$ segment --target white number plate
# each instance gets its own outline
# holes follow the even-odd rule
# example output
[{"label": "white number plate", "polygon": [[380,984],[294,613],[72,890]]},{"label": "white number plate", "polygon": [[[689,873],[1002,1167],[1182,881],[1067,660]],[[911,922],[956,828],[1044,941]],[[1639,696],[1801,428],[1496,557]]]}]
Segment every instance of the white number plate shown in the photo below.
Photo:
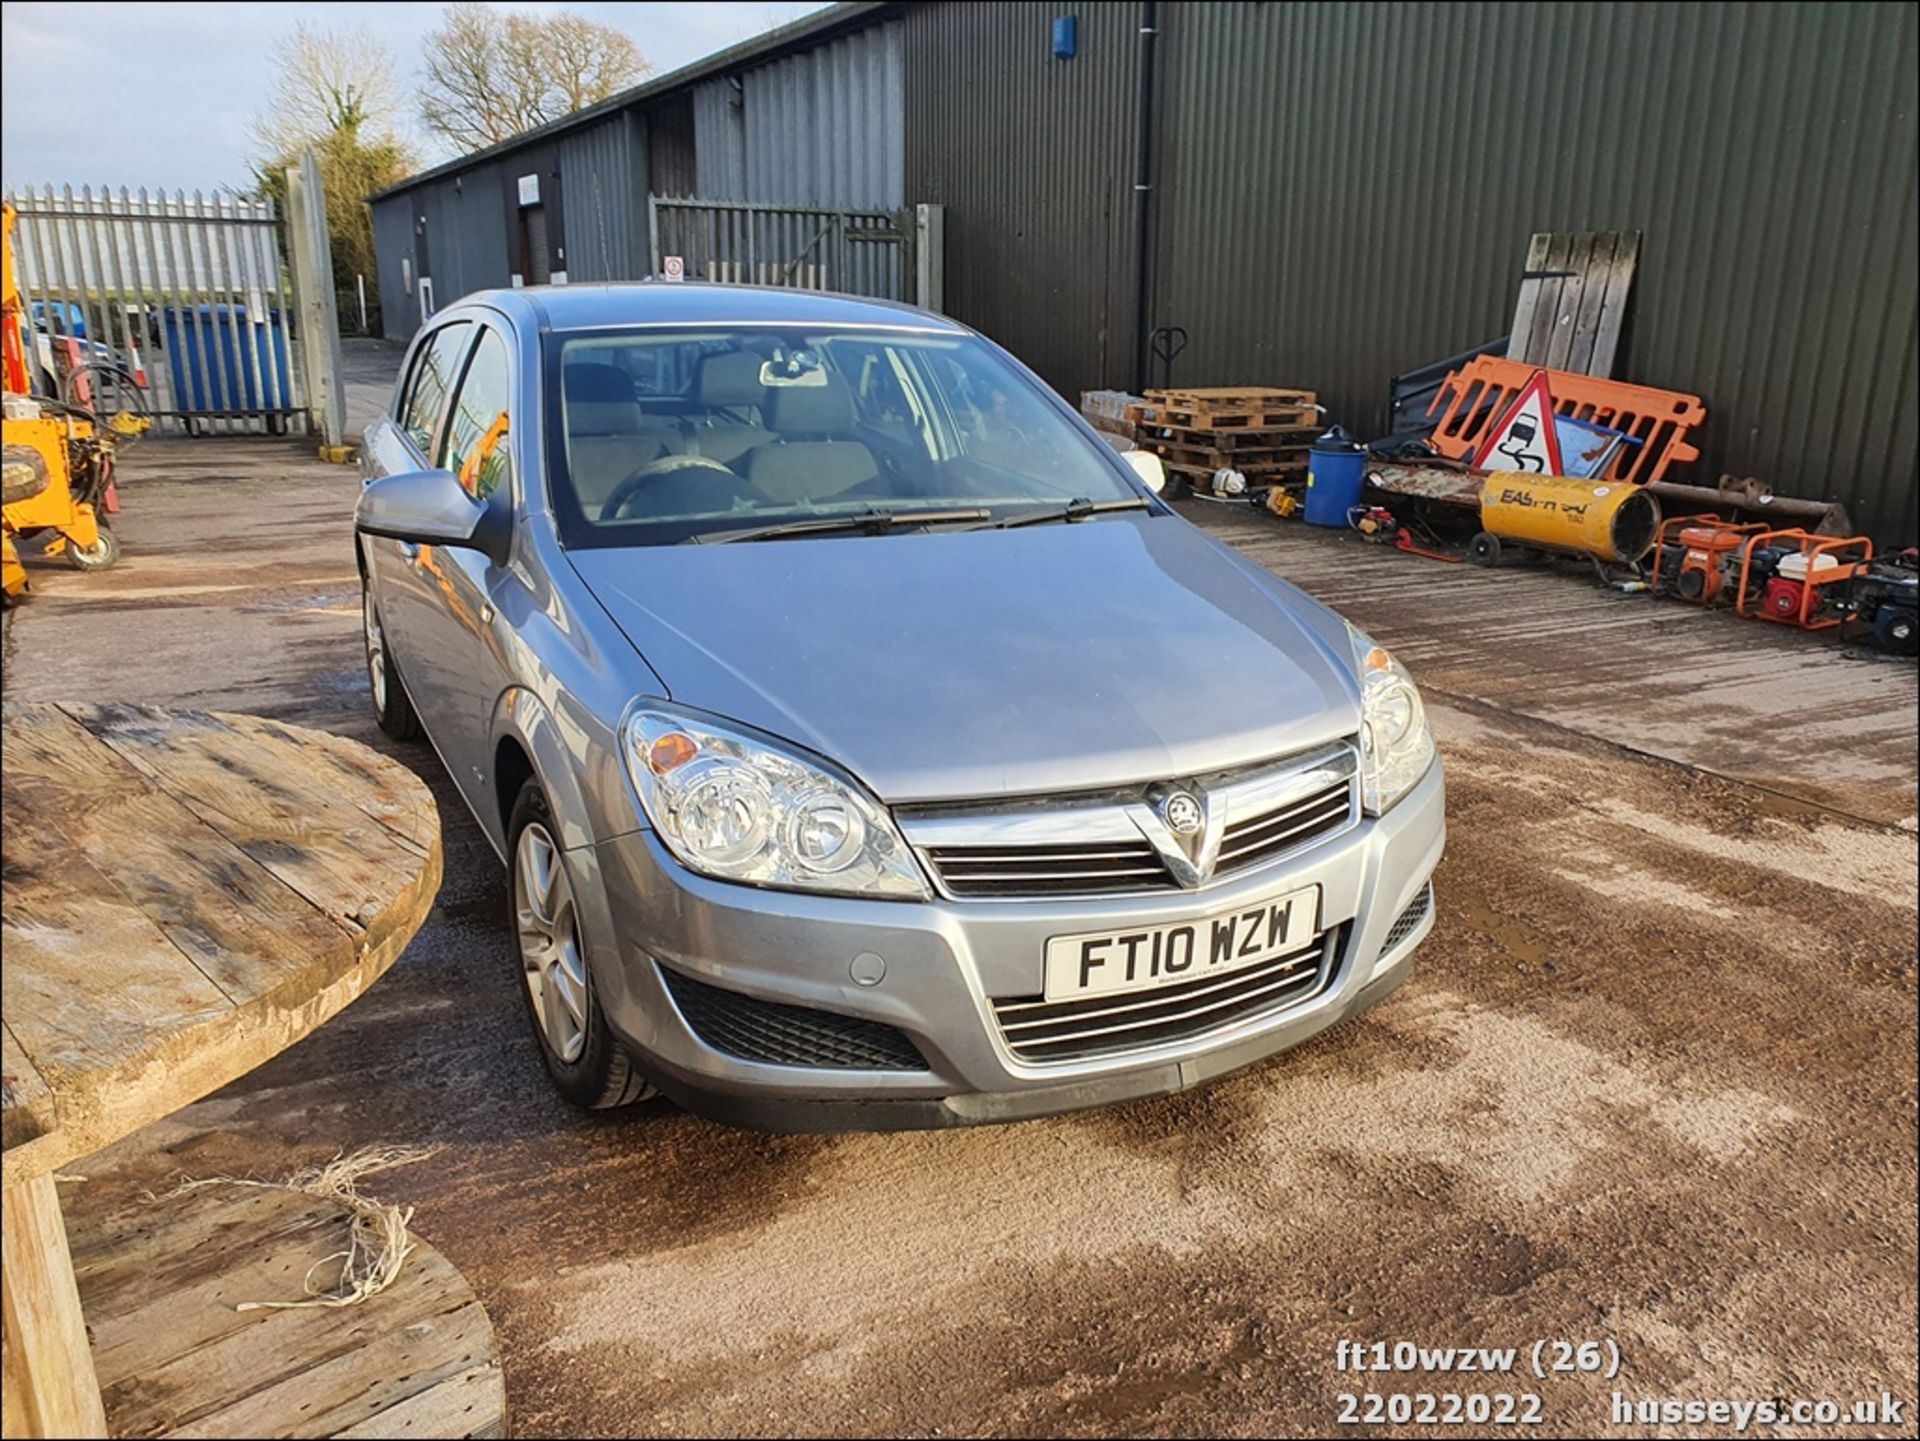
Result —
[{"label": "white number plate", "polygon": [[1049,1002],[1123,991],[1140,991],[1248,967],[1307,944],[1317,930],[1320,888],[1316,885],[1247,906],[1181,923],[1117,932],[1085,933],[1048,939],[1046,950],[1044,996]]}]

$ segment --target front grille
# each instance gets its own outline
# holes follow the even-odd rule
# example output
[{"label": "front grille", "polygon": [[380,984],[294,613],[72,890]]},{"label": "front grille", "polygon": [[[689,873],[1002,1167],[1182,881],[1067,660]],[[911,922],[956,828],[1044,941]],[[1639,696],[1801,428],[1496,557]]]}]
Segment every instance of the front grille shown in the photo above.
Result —
[{"label": "front grille", "polygon": [[1344,826],[1351,812],[1352,785],[1344,779],[1305,798],[1262,814],[1229,823],[1224,835],[1215,874],[1230,874],[1294,848]]},{"label": "front grille", "polygon": [[[1071,829],[1077,815],[1088,818],[1087,833],[1080,838],[1027,842],[1001,837],[984,828],[977,844],[943,840],[921,845],[921,851],[949,895],[960,899],[1091,896],[1176,890],[1181,888],[1154,847],[1125,816],[1124,802],[1063,807],[1051,813],[1049,830]],[[1213,875],[1223,878],[1263,863],[1345,828],[1353,817],[1353,786],[1349,775],[1327,771],[1324,785],[1276,804],[1255,797],[1243,803],[1249,813],[1241,816],[1232,802],[1232,785],[1223,785],[1215,803],[1228,805],[1228,817]],[[940,826],[943,837],[953,834],[950,820]],[[917,830],[909,815],[908,834]]]},{"label": "front grille", "polygon": [[1346,926],[1323,933],[1295,950],[1223,976],[1205,976],[1143,992],[1112,994],[1049,1003],[1041,996],[993,999],[995,1015],[1008,1048],[1020,1059],[1033,1062],[1077,1061],[1196,1038],[1235,1023],[1276,1013],[1323,993],[1336,968]]},{"label": "front grille", "polygon": [[1383,955],[1389,953],[1415,931],[1425,919],[1431,909],[1433,896],[1430,880],[1421,889],[1394,921],[1388,932],[1381,949]]},{"label": "front grille", "polygon": [[910,1039],[900,1031],[880,1023],[834,1013],[776,1003],[710,985],[660,965],[661,976],[679,1011],[701,1040],[714,1049],[744,1060],[786,1065],[847,1069],[925,1071],[927,1064]]},{"label": "front grille", "polygon": [[1151,845],[1143,838],[1135,844],[1123,841],[1070,844],[1006,845],[991,847],[928,847],[925,852],[950,893],[956,897],[995,896],[1094,895],[1175,887],[1175,883]]}]

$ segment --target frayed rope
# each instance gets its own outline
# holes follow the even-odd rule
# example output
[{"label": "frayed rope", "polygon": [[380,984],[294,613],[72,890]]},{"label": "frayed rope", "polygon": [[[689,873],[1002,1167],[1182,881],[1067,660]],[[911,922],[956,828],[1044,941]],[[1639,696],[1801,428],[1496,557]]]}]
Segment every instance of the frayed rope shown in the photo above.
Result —
[{"label": "frayed rope", "polygon": [[[306,1300],[237,1302],[236,1311],[352,1306],[390,1287],[416,1244],[408,1230],[414,1208],[387,1204],[360,1194],[357,1188],[363,1177],[428,1160],[444,1148],[438,1145],[428,1147],[370,1146],[348,1155],[337,1153],[331,1162],[298,1170],[279,1183],[222,1176],[184,1181],[167,1193],[169,1197],[210,1185],[232,1185],[292,1191],[341,1203],[352,1213],[347,1249],[325,1256],[308,1269],[303,1282]],[[342,1262],[336,1282],[328,1289],[316,1288],[314,1274],[335,1261]]]}]

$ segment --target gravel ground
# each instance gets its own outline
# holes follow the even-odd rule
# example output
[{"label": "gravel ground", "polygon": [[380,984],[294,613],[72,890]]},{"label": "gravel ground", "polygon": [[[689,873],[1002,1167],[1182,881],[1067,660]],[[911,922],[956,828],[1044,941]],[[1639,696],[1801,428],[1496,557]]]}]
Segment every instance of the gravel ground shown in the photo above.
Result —
[{"label": "gravel ground", "polygon": [[[371,740],[420,769],[441,799],[447,879],[435,914],[391,974],[327,1028],[224,1091],[79,1168],[113,1198],[182,1174],[273,1174],[366,1142],[445,1143],[435,1159],[382,1179],[381,1194],[417,1205],[416,1227],[464,1272],[495,1318],[519,1434],[1335,1434],[1343,1391],[1539,1392],[1545,1435],[1611,1434],[1610,1397],[1903,1399],[1906,1420],[1847,1434],[1914,1435],[1916,1270],[1915,840],[1907,773],[1890,808],[1787,799],[1760,774],[1769,744],[1782,774],[1799,774],[1793,733],[1752,737],[1737,778],[1685,765],[1677,723],[1663,759],[1631,748],[1641,696],[1618,679],[1580,693],[1581,723],[1519,694],[1480,700],[1452,681],[1436,690],[1435,725],[1450,768],[1450,848],[1438,876],[1440,922],[1396,1000],[1286,1056],[1196,1093],[1092,1114],[961,1133],[796,1139],[725,1130],[658,1105],[587,1118],[551,1099],[520,1013],[500,870],[426,749],[387,747],[365,717],[347,517],[353,479],[266,445],[142,449],[122,526],[129,559],[106,577],[35,571],[40,593],[7,626],[6,692],[25,699],[96,696],[260,710]],[[1621,1377],[1355,1376],[1334,1369],[1340,1339],[1522,1347],[1550,1339],[1617,1341]],[[1913,726],[1913,668],[1859,665],[1829,680],[1888,734]],[[1389,646],[1423,636],[1409,584],[1373,595],[1361,619]],[[1808,641],[1726,621],[1756,669],[1793,664]],[[1491,642],[1463,633],[1418,667],[1498,668]],[[1286,530],[1273,528],[1260,558],[1291,574]],[[1582,661],[1570,647],[1539,662],[1564,682]],[[1581,592],[1579,578],[1543,577],[1524,593]]]}]

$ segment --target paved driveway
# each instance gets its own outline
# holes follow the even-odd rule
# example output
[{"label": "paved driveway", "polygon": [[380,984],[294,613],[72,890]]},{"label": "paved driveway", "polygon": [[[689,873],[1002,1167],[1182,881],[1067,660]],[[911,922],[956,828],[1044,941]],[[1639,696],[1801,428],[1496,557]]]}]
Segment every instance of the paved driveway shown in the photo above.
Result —
[{"label": "paved driveway", "polygon": [[[1480,575],[1197,504],[1194,517],[1336,603],[1409,659],[1429,686],[1451,780],[1451,846],[1438,878],[1441,921],[1399,999],[1287,1056],[1194,1094],[1083,1116],[957,1134],[784,1138],[726,1130],[658,1106],[589,1118],[553,1100],[522,1022],[499,868],[423,746],[397,750],[435,786],[446,829],[446,884],[433,917],[392,973],[332,1025],[236,1085],[82,1167],[93,1185],[133,1192],[179,1174],[274,1174],[367,1142],[444,1142],[438,1158],[381,1180],[381,1192],[417,1204],[416,1226],[465,1272],[496,1318],[519,1433],[1334,1433],[1343,1391],[1540,1392],[1547,1435],[1608,1429],[1611,1394],[1741,1399],[1911,1394],[1915,1365],[1915,670],[1717,616],[1602,594],[1574,575]],[[277,443],[147,444],[128,466],[125,563],[107,576],[37,571],[38,594],[7,626],[6,693],[24,698],[105,697],[265,711],[386,745],[367,717],[348,526],[356,479]],[[1617,1341],[1621,1377],[1355,1376],[1333,1367],[1341,1339],[1522,1348],[1547,1338]]]}]

